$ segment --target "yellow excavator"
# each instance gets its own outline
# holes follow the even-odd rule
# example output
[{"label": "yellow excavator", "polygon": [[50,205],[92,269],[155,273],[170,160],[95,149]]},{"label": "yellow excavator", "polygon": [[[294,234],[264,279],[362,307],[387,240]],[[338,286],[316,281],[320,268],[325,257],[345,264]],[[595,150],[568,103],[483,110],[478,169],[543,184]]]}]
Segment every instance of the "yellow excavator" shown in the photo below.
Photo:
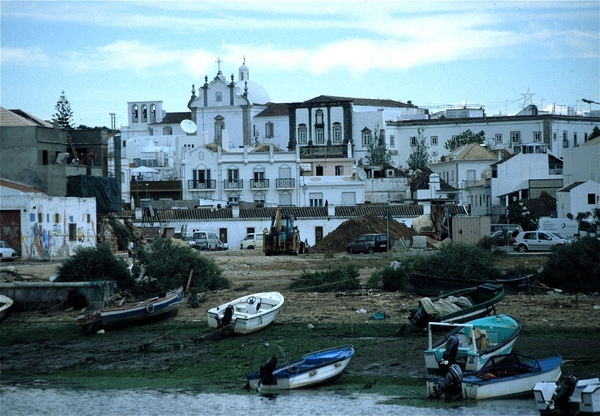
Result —
[{"label": "yellow excavator", "polygon": [[308,251],[305,242],[301,241],[300,234],[298,227],[294,225],[295,218],[290,215],[283,215],[279,206],[276,213],[272,218],[270,229],[265,228],[263,231],[263,251],[266,256],[285,254],[292,255],[304,254]]}]

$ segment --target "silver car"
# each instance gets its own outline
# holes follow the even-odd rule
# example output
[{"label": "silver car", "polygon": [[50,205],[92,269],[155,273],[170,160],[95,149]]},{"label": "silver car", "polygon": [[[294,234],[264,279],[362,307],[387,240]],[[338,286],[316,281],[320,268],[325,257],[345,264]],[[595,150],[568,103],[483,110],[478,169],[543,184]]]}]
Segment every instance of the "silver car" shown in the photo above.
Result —
[{"label": "silver car", "polygon": [[561,238],[555,234],[550,232],[534,231],[526,231],[519,233],[516,238],[516,242],[513,245],[514,250],[519,252],[536,251],[550,251],[553,246],[558,245],[563,245],[568,243],[568,239]]},{"label": "silver car", "polygon": [[9,246],[5,241],[0,240],[0,261],[7,260],[14,260],[16,257],[16,251]]}]

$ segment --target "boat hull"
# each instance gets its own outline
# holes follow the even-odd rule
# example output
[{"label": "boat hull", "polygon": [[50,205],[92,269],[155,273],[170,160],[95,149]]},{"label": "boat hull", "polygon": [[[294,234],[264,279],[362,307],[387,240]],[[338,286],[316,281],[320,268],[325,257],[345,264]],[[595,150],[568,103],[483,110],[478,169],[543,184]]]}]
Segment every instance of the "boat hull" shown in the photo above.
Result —
[{"label": "boat hull", "polygon": [[1,320],[5,317],[9,310],[13,305],[13,300],[7,296],[3,295],[0,295],[0,320]]},{"label": "boat hull", "polygon": [[177,313],[183,299],[183,286],[173,291],[169,292],[164,296],[151,299],[141,302],[135,305],[130,305],[117,308],[99,310],[87,315],[82,315],[77,318],[80,325],[86,331],[118,327],[143,321],[163,318]]},{"label": "boat hull", "polygon": [[[497,284],[484,284],[476,287],[472,287],[452,292],[446,295],[431,299],[427,298],[421,299],[418,305],[412,309],[409,320],[413,325],[419,328],[426,328],[429,322],[463,323],[472,320],[493,314],[495,314],[495,306],[505,298],[505,290],[503,285]],[[452,311],[443,310],[454,304],[448,305],[448,299],[459,299],[466,298],[474,303],[469,306],[460,306],[460,310]],[[441,302],[447,303],[445,305],[436,306]],[[459,306],[454,306],[454,308],[459,308]]]},{"label": "boat hull", "polygon": [[287,390],[314,387],[332,382],[341,376],[354,354],[354,350],[352,346],[348,347],[337,348],[311,354],[289,364],[278,368],[274,370],[269,383],[263,382],[260,372],[252,373],[246,376],[250,388],[256,390],[263,391],[278,390]]},{"label": "boat hull", "polygon": [[565,403],[559,404],[554,402],[554,396],[559,386],[557,382],[551,381],[538,382],[533,388],[533,392],[535,399],[537,408],[541,415],[546,416],[591,415],[600,415],[600,378],[587,379],[578,380],[572,394]]},{"label": "boat hull", "polygon": [[438,276],[434,276],[412,273],[409,276],[409,280],[416,294],[423,296],[436,296],[454,291],[471,287],[475,284],[502,284],[508,293],[530,292],[530,276],[520,276],[515,278],[477,281],[461,279],[456,279]]},{"label": "boat hull", "polygon": [[[284,303],[284,298],[279,292],[264,292],[249,295],[242,297],[208,310],[207,315],[207,320],[209,328],[214,330],[221,329],[231,331],[237,334],[249,334],[260,330],[271,324],[276,317]],[[232,314],[229,320],[225,317],[227,308],[229,305],[232,309]]]},{"label": "boat hull", "polygon": [[[431,322],[428,326],[429,344],[428,349],[423,352],[427,370],[430,374],[439,375],[444,375],[449,367],[443,361],[446,343],[449,336],[455,335],[461,339],[456,358],[456,362],[463,372],[467,372],[480,370],[489,358],[498,355],[504,355],[511,352],[521,329],[518,323],[511,317],[507,315],[497,315],[481,318],[462,324],[437,323]],[[436,326],[449,328],[453,330],[434,344],[433,342],[433,330]],[[477,346],[478,342],[475,338],[477,331],[484,331],[489,343],[484,349]]]}]

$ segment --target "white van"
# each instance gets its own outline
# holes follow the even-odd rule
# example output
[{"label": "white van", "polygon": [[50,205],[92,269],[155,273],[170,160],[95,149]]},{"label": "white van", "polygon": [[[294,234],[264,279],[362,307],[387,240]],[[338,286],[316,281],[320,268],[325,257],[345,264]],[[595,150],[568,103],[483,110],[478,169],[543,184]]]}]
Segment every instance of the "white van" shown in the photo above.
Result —
[{"label": "white van", "polygon": [[263,249],[263,233],[249,233],[241,242],[240,249]]},{"label": "white van", "polygon": [[228,248],[227,243],[222,243],[214,232],[202,231],[196,231],[193,235],[193,239],[195,242],[195,248],[198,250],[227,250]]}]

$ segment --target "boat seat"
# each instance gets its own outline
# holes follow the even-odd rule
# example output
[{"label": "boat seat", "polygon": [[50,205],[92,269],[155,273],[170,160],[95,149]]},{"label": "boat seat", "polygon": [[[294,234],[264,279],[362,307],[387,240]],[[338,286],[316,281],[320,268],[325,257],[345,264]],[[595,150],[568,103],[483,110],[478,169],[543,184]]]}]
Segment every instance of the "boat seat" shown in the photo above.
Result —
[{"label": "boat seat", "polygon": [[235,311],[238,312],[246,313],[247,311],[245,305],[236,305],[235,307]]}]

